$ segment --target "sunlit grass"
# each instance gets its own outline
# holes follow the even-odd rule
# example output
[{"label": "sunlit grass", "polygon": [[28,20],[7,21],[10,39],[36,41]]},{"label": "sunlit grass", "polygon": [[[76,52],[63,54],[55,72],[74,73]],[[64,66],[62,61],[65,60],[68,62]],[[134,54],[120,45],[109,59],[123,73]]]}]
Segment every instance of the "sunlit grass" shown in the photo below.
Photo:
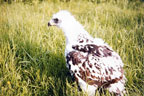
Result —
[{"label": "sunlit grass", "polygon": [[[53,13],[57,12],[58,10],[65,9],[70,11],[75,16],[78,21],[82,23],[86,30],[94,37],[98,37],[104,39],[115,51],[119,53],[122,59],[125,64],[125,73],[127,78],[126,89],[128,96],[140,96],[144,95],[144,35],[144,6],[143,2],[135,1],[137,2],[130,2],[125,0],[114,2],[111,0],[108,2],[98,2],[78,1],[63,2],[59,2],[59,0],[55,0],[55,2],[48,1],[37,3],[39,2],[34,2],[30,4],[20,3],[14,3],[10,4],[4,3],[0,5],[0,95],[5,96],[29,96],[33,95],[35,96],[39,95],[46,96],[81,96],[85,94],[77,89],[76,82],[72,82],[71,78],[65,65],[64,48],[65,50],[65,39],[63,34],[61,30],[55,27],[48,28],[47,23],[50,19]],[[109,94],[107,91],[100,94],[103,96],[110,96],[113,94]],[[96,91],[96,96],[100,96],[99,90]]]}]

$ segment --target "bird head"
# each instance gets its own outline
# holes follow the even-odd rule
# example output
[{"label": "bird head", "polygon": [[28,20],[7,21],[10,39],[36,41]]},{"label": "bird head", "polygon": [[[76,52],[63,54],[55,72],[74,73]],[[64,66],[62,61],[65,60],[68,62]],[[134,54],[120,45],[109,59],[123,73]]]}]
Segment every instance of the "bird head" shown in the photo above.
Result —
[{"label": "bird head", "polygon": [[76,20],[73,20],[74,18],[71,14],[71,13],[65,10],[62,10],[53,15],[51,20],[48,22],[48,26],[56,26],[60,28],[67,26],[71,24],[73,24],[71,23]]}]

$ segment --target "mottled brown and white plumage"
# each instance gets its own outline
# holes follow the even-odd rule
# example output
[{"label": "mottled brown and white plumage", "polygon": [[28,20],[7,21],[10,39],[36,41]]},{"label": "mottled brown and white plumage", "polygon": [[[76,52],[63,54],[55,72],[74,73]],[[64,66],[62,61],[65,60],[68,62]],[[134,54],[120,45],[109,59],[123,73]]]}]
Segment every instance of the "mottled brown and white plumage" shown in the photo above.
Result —
[{"label": "mottled brown and white plumage", "polygon": [[66,38],[66,47],[65,52],[66,60],[67,64],[66,64],[72,76],[74,76],[76,81],[82,90],[88,94],[90,96],[94,96],[97,88],[102,87],[109,90],[109,92],[115,93],[117,95],[123,95],[124,91],[125,91],[125,87],[124,87],[126,79],[124,73],[123,67],[123,63],[119,55],[108,46],[102,39],[96,38],[92,38],[79,22],[75,20],[75,18],[67,11],[62,10],[52,16],[54,17],[49,21],[48,26],[54,25],[62,29],[65,34]]}]

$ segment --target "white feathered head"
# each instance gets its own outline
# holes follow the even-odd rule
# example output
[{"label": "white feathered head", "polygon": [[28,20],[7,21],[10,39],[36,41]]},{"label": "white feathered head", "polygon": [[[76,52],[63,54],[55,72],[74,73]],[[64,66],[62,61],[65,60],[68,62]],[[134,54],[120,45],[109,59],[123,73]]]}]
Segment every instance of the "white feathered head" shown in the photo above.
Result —
[{"label": "white feathered head", "polygon": [[62,10],[53,15],[51,20],[48,22],[48,26],[56,26],[62,28],[66,26],[72,26],[70,25],[74,24],[75,20],[76,22],[75,18],[71,15],[71,13],[65,10]]}]

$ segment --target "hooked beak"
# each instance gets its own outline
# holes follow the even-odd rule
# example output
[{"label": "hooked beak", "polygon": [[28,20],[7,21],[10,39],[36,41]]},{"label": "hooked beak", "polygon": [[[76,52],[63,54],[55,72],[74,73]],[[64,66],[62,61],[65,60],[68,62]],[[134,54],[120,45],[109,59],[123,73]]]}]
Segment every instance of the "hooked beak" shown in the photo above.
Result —
[{"label": "hooked beak", "polygon": [[48,27],[51,26],[52,26],[50,22],[48,22]]},{"label": "hooked beak", "polygon": [[56,26],[56,25],[53,20],[50,20],[48,23],[48,27],[52,26]]}]

